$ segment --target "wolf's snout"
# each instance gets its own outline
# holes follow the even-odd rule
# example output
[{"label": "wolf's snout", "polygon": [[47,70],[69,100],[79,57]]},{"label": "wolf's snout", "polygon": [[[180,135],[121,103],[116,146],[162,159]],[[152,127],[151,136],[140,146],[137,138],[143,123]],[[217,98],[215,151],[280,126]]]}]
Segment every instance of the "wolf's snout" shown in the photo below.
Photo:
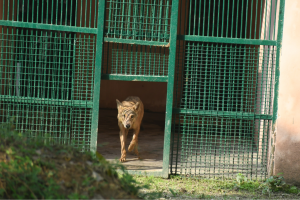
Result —
[{"label": "wolf's snout", "polygon": [[126,127],[127,129],[130,128],[130,124],[127,124]]}]

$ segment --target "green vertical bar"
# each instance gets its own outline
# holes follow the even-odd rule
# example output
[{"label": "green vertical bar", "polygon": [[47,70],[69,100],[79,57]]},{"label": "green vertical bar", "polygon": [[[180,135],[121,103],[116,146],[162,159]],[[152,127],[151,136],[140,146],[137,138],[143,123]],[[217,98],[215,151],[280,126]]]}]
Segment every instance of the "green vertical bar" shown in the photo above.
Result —
[{"label": "green vertical bar", "polygon": [[[82,21],[83,11],[83,7],[82,3],[83,5],[83,0],[81,0],[80,3],[81,4],[80,7],[80,16],[79,21],[80,19],[79,23],[79,27],[82,27]],[[77,12],[77,11],[76,10],[76,12]]]},{"label": "green vertical bar", "polygon": [[[216,36],[219,37],[219,23],[220,9],[220,0],[219,0],[218,5],[218,11],[217,24],[217,32]],[[221,31],[223,30],[222,28]],[[222,19],[223,19],[223,18],[222,17]],[[223,24],[223,23],[222,22],[222,24]]]},{"label": "green vertical bar", "polygon": [[[276,64],[275,77],[274,96],[273,110],[272,125],[272,132],[274,132],[277,127],[278,106],[278,100],[279,86],[280,66],[280,60],[282,41],[283,30],[284,16],[285,0],[280,0],[279,14],[278,29],[277,41],[276,50]],[[267,175],[271,176],[273,175],[273,169],[271,169],[270,174]],[[270,157],[271,157],[272,160],[272,154]]]},{"label": "green vertical bar", "polygon": [[7,15],[7,20],[10,20],[10,16],[9,18],[10,12],[9,14],[10,6],[10,1],[8,1]]},{"label": "green vertical bar", "polygon": [[[65,26],[69,25],[67,23],[68,9],[72,10],[72,7],[68,7],[68,1],[66,1],[66,5],[65,16]],[[71,23],[71,18],[70,20],[70,25]],[[42,8],[43,8],[43,7],[42,6]]]},{"label": "green vertical bar", "polygon": [[194,20],[193,29],[193,35],[195,35],[195,31],[196,27],[195,29],[196,25],[196,13],[197,9],[196,11],[197,5],[197,1],[195,1],[194,10],[194,17],[193,22]]},{"label": "green vertical bar", "polygon": [[[112,7],[113,3],[111,2],[109,2],[109,10],[108,8],[109,11],[108,18],[107,22],[108,21],[107,31],[107,35],[109,35],[111,31],[111,26],[112,22],[111,15],[112,17],[111,11],[113,10]],[[95,15],[96,17],[96,13],[95,11]]]},{"label": "green vertical bar", "polygon": [[228,0],[227,10],[227,14],[226,27],[226,38],[228,35],[228,29],[229,19],[228,21],[229,17],[229,2]]},{"label": "green vertical bar", "polygon": [[15,21],[19,21],[19,13],[20,5],[19,7],[20,3],[19,0],[17,2],[17,16]]},{"label": "green vertical bar", "polygon": [[154,26],[155,28],[155,23],[156,9],[155,11],[156,0],[154,0],[154,4],[153,2],[151,9],[152,13],[152,18],[151,22],[152,20],[151,27],[151,41],[156,41],[152,39],[155,37],[155,31]]},{"label": "green vertical bar", "polygon": [[241,37],[242,33],[243,21],[243,4],[244,0],[242,0],[242,4],[241,8],[242,6],[241,15],[241,20],[240,18],[241,24],[240,33],[240,37],[238,37],[237,32],[238,34],[238,26],[239,12],[239,0],[237,0],[237,12],[236,19],[237,17],[236,24],[236,31],[235,38],[242,38]]},{"label": "green vertical bar", "polygon": [[168,21],[169,7],[169,2],[170,4],[169,0],[167,0],[166,4],[165,13],[165,24],[164,25],[165,27],[164,40],[162,41],[166,42],[166,39],[167,35],[166,37],[168,30]]},{"label": "green vertical bar", "polygon": [[267,30],[267,15],[268,7],[268,3],[269,2],[265,1],[265,5],[264,9],[266,12],[265,11],[263,18],[264,16],[264,26],[263,24],[264,28],[264,33],[263,38],[260,39],[266,40]]},{"label": "green vertical bar", "polygon": [[159,18],[158,33],[158,37],[157,41],[161,42],[160,41],[161,34],[162,22],[162,17],[163,19],[162,15],[163,11],[162,13],[163,8],[162,1],[160,3],[159,10],[160,8],[159,13]]},{"label": "green vertical bar", "polygon": [[[213,15],[212,28],[212,35],[210,36],[214,36],[215,20],[215,9],[216,5],[215,4],[215,0],[214,0],[213,5]],[[217,26],[218,26],[218,25],[217,24]]]},{"label": "green vertical bar", "polygon": [[252,34],[252,22],[253,8],[253,0],[251,0],[251,9],[250,14],[251,12],[250,21],[250,26],[249,39],[255,39],[255,37],[252,38],[251,36]]},{"label": "green vertical bar", "polygon": [[101,0],[102,1],[98,1],[98,22],[97,27],[98,31],[96,44],[96,48],[95,71],[94,84],[93,105],[92,117],[91,134],[91,138],[90,149],[92,152],[96,152],[97,143],[98,125],[99,104],[100,94],[101,73],[102,54],[103,48],[103,39],[104,27],[105,7],[105,1]]},{"label": "green vertical bar", "polygon": [[210,9],[211,5],[210,7],[211,1],[209,1],[208,5],[209,3],[208,13],[208,17],[207,30],[207,36],[211,36],[209,35],[210,21]]},{"label": "green vertical bar", "polygon": [[191,20],[192,22],[191,17],[192,5],[192,1],[190,1],[189,10],[188,25],[189,25],[188,29],[188,33],[186,34],[191,35]]},{"label": "green vertical bar", "polygon": [[77,12],[78,14],[77,9],[78,0],[76,0],[75,7],[74,16],[75,14],[75,21],[74,26],[77,26]]},{"label": "green vertical bar", "polygon": [[[203,18],[202,26],[203,26],[202,36],[204,36],[205,28],[205,19],[206,13],[205,15],[206,9],[206,0],[204,0],[204,4],[203,9],[204,7]],[[200,25],[200,22],[199,23]]]},{"label": "green vertical bar", "polygon": [[[31,22],[34,22],[34,9],[35,5],[34,7],[34,1],[32,1],[32,9],[33,7],[32,13],[32,17]],[[27,18],[27,22],[30,22],[29,19],[30,18]],[[28,8],[27,7],[27,9],[28,9]],[[29,12],[28,11],[28,13],[29,13]]]},{"label": "green vertical bar", "polygon": [[149,65],[148,72],[147,74],[150,75],[151,71],[151,62],[152,58],[151,57],[151,53],[152,49],[150,45],[149,48],[149,57],[148,61],[149,59],[148,67]]},{"label": "green vertical bar", "polygon": [[[245,39],[247,35],[247,31],[248,17],[248,9],[249,11],[248,4],[249,4],[248,1],[249,0],[247,0],[246,5],[246,15],[245,28],[245,37],[244,37]],[[251,23],[250,26],[251,28]]]},{"label": "green vertical bar", "polygon": [[[271,1],[270,10],[269,22],[269,26],[267,27],[269,27],[269,31],[268,38],[265,39],[271,40],[271,28],[272,30],[271,26],[272,18],[273,9],[272,6],[273,8],[272,4],[273,6],[273,1]],[[273,28],[275,32],[275,27],[273,27]],[[274,19],[276,15],[276,14],[275,12]],[[275,7],[276,9],[276,6]]]},{"label": "green vertical bar", "polygon": [[256,1],[255,14],[255,21],[254,34],[254,38],[252,39],[257,39],[260,37],[257,38],[256,35],[257,27],[257,23],[258,13],[259,15],[258,10],[258,1]]},{"label": "green vertical bar", "polygon": [[168,177],[169,171],[170,146],[171,131],[172,117],[173,95],[174,83],[175,61],[176,53],[177,28],[178,16],[178,1],[180,0],[174,0],[173,2],[172,0],[171,16],[170,37],[169,57],[168,68],[168,80],[167,89],[168,87],[167,94],[166,110],[165,127],[164,145],[163,158],[163,167],[162,176],[164,177]]},{"label": "green vertical bar", "polygon": [[[199,5],[199,9],[198,7],[199,13],[199,17],[198,26],[198,30],[197,35],[201,35],[200,32],[200,27],[201,13],[201,0],[200,0]],[[180,17],[181,19],[181,16]],[[180,34],[180,33],[179,32],[179,34]]]},{"label": "green vertical bar", "polygon": [[[120,31],[119,30],[120,38],[122,38],[123,34],[123,29],[125,22],[124,24],[125,19],[124,21],[125,11],[125,4],[124,0],[123,0],[122,13],[121,15],[122,17],[119,24],[121,25],[119,25]],[[114,16],[115,20],[114,18],[115,22],[115,26],[113,27],[114,31],[114,35],[116,33],[117,27],[117,20],[118,22],[116,15],[117,17],[117,5],[116,3],[115,14],[115,18]]]},{"label": "green vertical bar", "polygon": [[[231,26],[231,33],[230,37],[233,38],[233,26],[234,14],[234,10],[233,12],[234,8],[234,0],[233,1],[232,9],[232,13]],[[228,2],[229,2],[229,1],[228,0]],[[229,9],[229,8],[228,7],[228,9]]]},{"label": "green vertical bar", "polygon": [[[56,10],[55,21],[56,26],[58,22],[58,0],[57,0],[56,5]],[[52,12],[53,12],[53,11],[52,10]]]},{"label": "green vertical bar", "polygon": [[13,9],[12,14],[12,21],[16,21],[14,19],[14,11],[15,5],[15,1],[13,1],[13,6],[12,4]]},{"label": "green vertical bar", "polygon": [[130,32],[131,20],[131,4],[132,4],[130,0],[128,3],[129,4],[128,7],[127,22],[127,27],[126,30],[127,28],[126,38],[129,39]]},{"label": "green vertical bar", "polygon": [[275,5],[275,12],[274,17],[275,15],[274,20],[274,28],[272,40],[275,40],[276,32],[276,25],[277,15],[277,11],[278,1],[276,0]]},{"label": "green vertical bar", "polygon": [[[37,1],[37,6],[36,19],[35,23],[36,23],[40,22],[38,21],[39,17],[39,8],[40,4],[39,6],[39,1]],[[43,23],[43,18],[42,17],[44,16],[40,16],[41,19],[41,23]],[[32,22],[34,22],[33,20]],[[43,9],[42,8],[42,10],[43,10]]]},{"label": "green vertical bar", "polygon": [[[94,8],[95,8],[94,13],[94,19],[93,28],[96,28],[96,18],[97,14],[96,16],[97,6],[96,5],[97,1],[95,0],[94,3],[95,3]],[[71,4],[72,4],[72,3],[71,2]],[[71,7],[72,9],[72,6]],[[72,18],[71,17],[71,19],[72,19]]]},{"label": "green vertical bar", "polygon": [[49,1],[47,1],[47,5],[46,16],[46,23],[49,24],[48,12],[49,8]]}]

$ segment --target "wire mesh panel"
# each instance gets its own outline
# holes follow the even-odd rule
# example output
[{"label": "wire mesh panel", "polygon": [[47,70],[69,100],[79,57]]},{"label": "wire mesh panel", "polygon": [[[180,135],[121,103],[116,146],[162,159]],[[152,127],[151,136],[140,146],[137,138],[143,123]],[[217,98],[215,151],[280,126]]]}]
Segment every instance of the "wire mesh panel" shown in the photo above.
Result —
[{"label": "wire mesh panel", "polygon": [[141,40],[161,42],[169,42],[170,32],[170,26],[171,10],[172,0],[162,0],[158,1],[154,0],[141,0],[143,1],[135,0],[108,0],[106,6],[105,37],[112,38],[126,39]]},{"label": "wire mesh panel", "polygon": [[[177,108],[184,109],[206,110],[217,111],[254,113],[257,108],[261,108],[262,114],[272,114],[271,99],[272,101],[272,94],[275,78],[276,48],[272,46],[267,46],[261,47],[245,45],[195,42],[186,42],[184,53],[182,52],[178,55],[178,62],[184,64],[184,69],[178,67],[178,72],[177,76],[178,84],[175,93],[175,99],[174,103]],[[185,58],[179,58],[184,54]]]},{"label": "wire mesh panel", "polygon": [[173,133],[172,140],[175,141],[173,148],[171,173],[176,173],[194,175],[208,177],[223,177],[230,178],[239,172],[250,178],[255,178],[264,179],[267,175],[266,171],[268,156],[267,148],[269,138],[267,134],[271,127],[271,121],[267,120],[261,120],[262,124],[259,128],[255,126],[260,122],[252,119],[243,119],[220,117],[208,117],[190,114],[173,116],[176,122],[173,126]]},{"label": "wire mesh panel", "polygon": [[273,106],[276,65],[277,61],[276,57],[278,53],[276,44],[279,13],[279,0],[220,1],[216,0],[186,1],[180,1],[177,49],[176,68],[174,95],[171,149],[171,173],[211,177],[221,176],[226,177],[233,177],[239,172],[250,178],[259,178],[264,179],[267,175],[269,152],[269,136],[272,124],[273,114]]},{"label": "wire mesh panel", "polygon": [[273,88],[275,79],[276,48],[272,46],[258,46],[196,42],[186,42],[185,47],[177,47],[186,51],[177,52],[177,68],[174,101],[174,108],[177,115],[173,116],[173,147],[172,173],[178,173],[209,176],[232,176],[236,173],[244,173],[251,177],[265,178],[267,170],[268,131],[271,124]]},{"label": "wire mesh panel", "polygon": [[0,20],[14,22],[21,22],[34,23],[42,25],[59,25],[77,27],[84,27],[95,28],[96,26],[97,0],[1,0],[0,5],[2,9],[2,15],[0,16]]},{"label": "wire mesh panel", "polygon": [[272,40],[276,40],[277,23],[279,16],[279,10],[278,6],[280,0],[199,0],[191,0],[187,1],[181,1],[179,6],[186,8],[186,12],[181,14],[181,21],[186,27],[178,32],[183,35],[206,36],[233,38]]},{"label": "wire mesh panel", "polygon": [[109,43],[104,43],[103,70],[102,74],[110,74],[131,75],[150,76],[154,76],[167,77],[168,71],[169,49],[161,47],[144,45],[137,45],[117,43]]},{"label": "wire mesh panel", "polygon": [[[96,46],[96,35],[87,33],[96,26],[96,13],[98,2],[93,0],[89,1],[59,1],[40,1],[18,0],[14,1],[0,1],[0,7],[3,12],[0,21],[0,54],[1,58],[0,65],[0,123],[13,121],[15,128],[30,137],[42,136],[56,143],[71,144],[84,151],[91,149],[91,131],[93,103],[94,79]],[[69,29],[73,26],[87,29]]]}]

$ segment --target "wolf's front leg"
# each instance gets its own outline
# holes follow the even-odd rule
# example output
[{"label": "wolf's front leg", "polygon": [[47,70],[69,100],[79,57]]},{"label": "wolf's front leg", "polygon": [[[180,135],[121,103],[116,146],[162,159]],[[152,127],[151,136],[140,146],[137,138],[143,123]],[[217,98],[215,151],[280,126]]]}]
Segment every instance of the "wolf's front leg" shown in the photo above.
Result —
[{"label": "wolf's front leg", "polygon": [[129,153],[130,152],[134,150],[135,154],[139,157],[138,158],[140,158],[139,156],[138,147],[138,136],[140,131],[140,127],[138,127],[135,131],[134,129],[133,137],[131,142],[128,148]]},{"label": "wolf's front leg", "polygon": [[121,162],[125,162],[126,160],[126,150],[125,148],[126,142],[128,131],[124,130],[126,129],[122,129],[120,130],[120,134],[121,150],[121,158],[119,159]]}]

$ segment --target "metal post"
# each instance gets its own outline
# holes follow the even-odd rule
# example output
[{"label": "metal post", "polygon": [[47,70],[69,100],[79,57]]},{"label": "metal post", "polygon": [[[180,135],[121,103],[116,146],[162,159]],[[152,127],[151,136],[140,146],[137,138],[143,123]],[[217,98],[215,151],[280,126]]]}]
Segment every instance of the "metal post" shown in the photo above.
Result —
[{"label": "metal post", "polygon": [[177,33],[178,11],[178,4],[179,0],[175,0],[172,2],[171,19],[170,33],[169,50],[168,73],[167,93],[166,104],[166,108],[165,129],[164,141],[163,160],[163,167],[162,176],[166,178],[168,177],[169,173],[170,148],[171,133],[172,117],[173,97],[174,83],[175,65],[176,49]]},{"label": "metal post", "polygon": [[105,7],[105,1],[103,0],[99,0],[98,3],[98,12],[97,33],[96,50],[95,69],[94,84],[93,105],[92,117],[91,134],[91,138],[90,149],[92,152],[96,152],[97,146],[98,125],[99,109],[100,92],[101,74],[102,55],[103,45],[103,35],[104,29]]}]

